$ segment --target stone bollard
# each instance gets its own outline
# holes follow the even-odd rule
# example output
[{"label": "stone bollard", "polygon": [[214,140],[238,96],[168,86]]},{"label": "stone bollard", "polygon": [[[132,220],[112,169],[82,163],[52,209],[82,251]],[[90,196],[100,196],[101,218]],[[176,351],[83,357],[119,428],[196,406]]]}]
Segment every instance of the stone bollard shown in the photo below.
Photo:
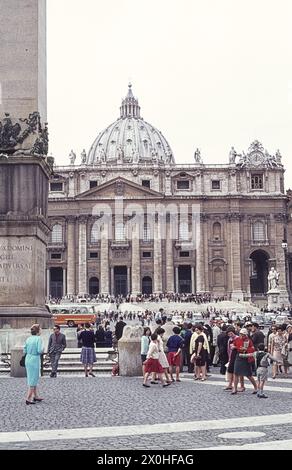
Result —
[{"label": "stone bollard", "polygon": [[143,327],[139,326],[125,326],[123,332],[123,337],[118,341],[119,363],[119,376],[127,376],[131,377],[136,376],[142,376],[141,348],[141,337],[143,334]]},{"label": "stone bollard", "polygon": [[26,371],[25,367],[21,367],[19,363],[23,355],[23,348],[15,348],[11,350],[11,367],[10,376],[13,377],[26,377]]}]

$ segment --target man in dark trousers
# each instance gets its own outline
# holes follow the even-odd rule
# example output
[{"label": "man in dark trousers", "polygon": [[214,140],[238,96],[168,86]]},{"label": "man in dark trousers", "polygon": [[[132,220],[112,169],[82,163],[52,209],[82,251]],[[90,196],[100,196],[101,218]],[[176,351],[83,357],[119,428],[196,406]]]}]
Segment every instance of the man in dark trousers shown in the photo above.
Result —
[{"label": "man in dark trousers", "polygon": [[55,378],[57,377],[57,373],[58,365],[59,360],[63,351],[66,347],[66,338],[64,334],[60,332],[60,327],[59,325],[55,325],[54,329],[54,333],[50,335],[48,346],[48,353],[50,357],[51,364],[52,370],[50,376],[50,377]]},{"label": "man in dark trousers", "polygon": [[228,361],[228,355],[227,346],[229,337],[228,336],[226,332],[227,328],[227,324],[223,324],[221,327],[221,332],[218,336],[217,339],[217,343],[219,351],[220,372],[220,374],[225,375],[226,371],[226,367],[225,365]]},{"label": "man in dark trousers", "polygon": [[257,351],[259,344],[264,344],[265,342],[265,336],[263,332],[259,330],[259,324],[255,322],[252,323],[251,332],[251,338],[254,346]]},{"label": "man in dark trousers", "polygon": [[123,334],[123,330],[126,325],[127,324],[123,321],[123,317],[120,317],[118,322],[116,323],[115,330],[115,335],[118,342],[122,337]]}]

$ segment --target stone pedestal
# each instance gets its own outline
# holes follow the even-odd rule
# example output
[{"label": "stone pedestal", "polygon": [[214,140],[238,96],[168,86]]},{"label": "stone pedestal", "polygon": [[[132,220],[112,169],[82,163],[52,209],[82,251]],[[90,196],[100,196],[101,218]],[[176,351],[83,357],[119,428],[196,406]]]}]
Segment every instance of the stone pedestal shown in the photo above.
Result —
[{"label": "stone pedestal", "polygon": [[141,349],[141,337],[143,334],[143,327],[139,326],[132,327],[130,326],[125,326],[123,332],[123,337],[118,341],[119,361],[119,375],[132,377],[133,376],[142,376]]},{"label": "stone pedestal", "polygon": [[47,220],[48,188],[48,182],[51,170],[46,158],[30,156],[11,156],[7,158],[0,158],[0,294],[0,329],[8,327],[17,329],[22,328],[30,328],[33,323],[39,323],[42,328],[50,328],[52,324],[51,315],[45,307],[46,263],[46,253],[47,241],[50,230]]},{"label": "stone pedestal", "polygon": [[[30,328],[17,329],[11,328],[6,328],[0,329],[0,354],[4,353],[8,353],[15,349],[19,349],[23,350],[24,345],[27,338],[31,337]],[[53,333],[53,329],[42,329],[41,336],[42,340],[44,344],[45,352],[47,352],[48,343],[51,333]],[[66,336],[67,338],[67,331]]]},{"label": "stone pedestal", "polygon": [[271,290],[267,292],[268,302],[268,309],[271,310],[277,309],[281,307],[280,295],[280,291],[277,289],[271,289]]},{"label": "stone pedestal", "polygon": [[23,355],[23,348],[13,348],[11,351],[11,367],[10,376],[13,377],[26,377],[26,368],[19,365],[21,359]]}]

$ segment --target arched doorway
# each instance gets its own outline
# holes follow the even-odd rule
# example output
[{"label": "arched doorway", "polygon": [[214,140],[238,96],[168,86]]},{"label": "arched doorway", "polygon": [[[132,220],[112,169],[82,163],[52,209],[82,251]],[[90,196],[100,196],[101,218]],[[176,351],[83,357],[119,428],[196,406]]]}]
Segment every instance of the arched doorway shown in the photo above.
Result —
[{"label": "arched doorway", "polygon": [[148,295],[152,294],[153,290],[152,289],[152,278],[148,276],[144,276],[142,280],[142,294],[144,294]]},{"label": "arched doorway", "polygon": [[251,291],[251,295],[263,295],[267,293],[268,289],[268,283],[269,261],[269,256],[266,252],[261,250],[257,250],[250,255],[251,262],[250,285]]},{"label": "arched doorway", "polygon": [[89,279],[89,294],[91,295],[95,295],[99,294],[99,279],[97,277],[93,277]]}]

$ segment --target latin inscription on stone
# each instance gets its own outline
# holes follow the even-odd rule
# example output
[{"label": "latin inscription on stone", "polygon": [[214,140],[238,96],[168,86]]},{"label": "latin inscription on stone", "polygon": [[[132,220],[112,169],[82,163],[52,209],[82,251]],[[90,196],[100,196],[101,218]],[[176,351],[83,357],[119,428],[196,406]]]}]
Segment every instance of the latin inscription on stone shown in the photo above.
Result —
[{"label": "latin inscription on stone", "polygon": [[0,240],[0,289],[1,301],[10,301],[21,295],[26,293],[30,282],[33,270],[33,260],[34,252],[32,242],[20,240],[13,236],[13,240]]}]

